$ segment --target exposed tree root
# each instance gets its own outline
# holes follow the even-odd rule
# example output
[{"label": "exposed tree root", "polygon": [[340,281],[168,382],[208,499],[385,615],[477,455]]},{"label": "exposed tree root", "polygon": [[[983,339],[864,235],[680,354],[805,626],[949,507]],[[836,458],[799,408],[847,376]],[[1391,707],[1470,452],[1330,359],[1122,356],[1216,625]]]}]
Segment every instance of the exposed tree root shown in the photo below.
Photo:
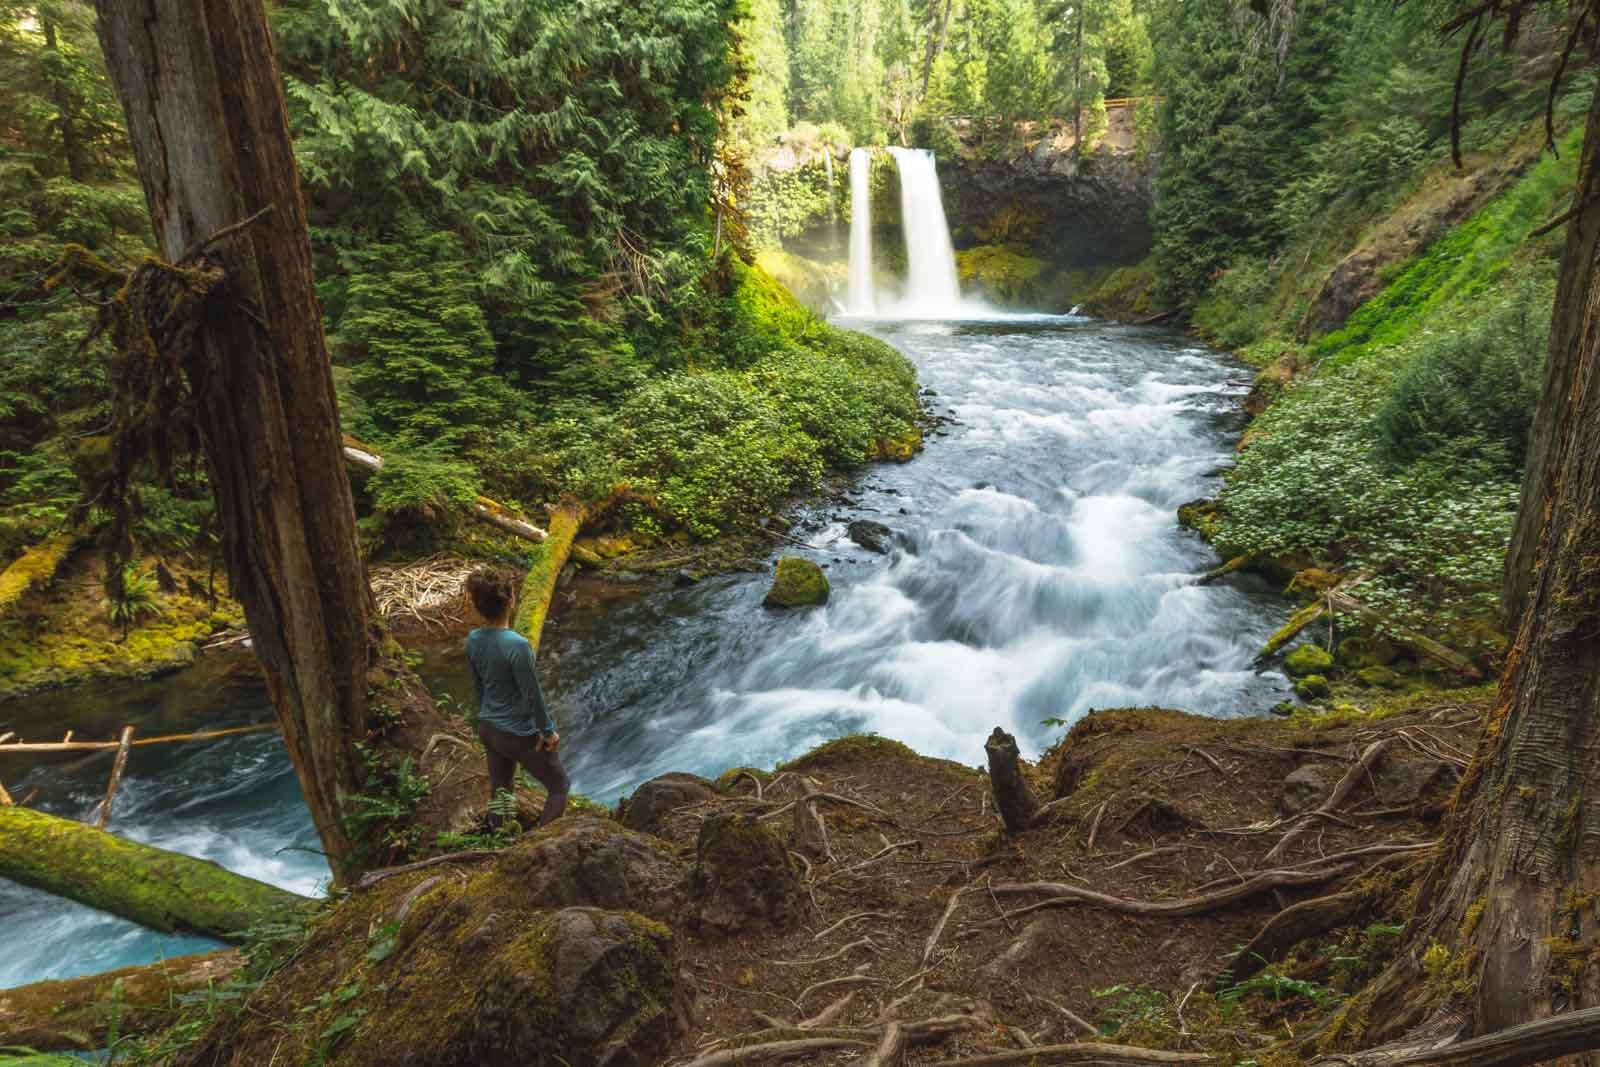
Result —
[{"label": "exposed tree root", "polygon": [[1600,1008],[1588,1008],[1507,1028],[1472,1039],[1434,1038],[1430,1040],[1404,1042],[1356,1053],[1330,1055],[1313,1061],[1313,1067],[1492,1067],[1521,1067],[1600,1048]]},{"label": "exposed tree root", "polygon": [[998,896],[1013,896],[1046,893],[1050,898],[1010,912],[1011,919],[1044,908],[1076,904],[1089,904],[1124,914],[1151,917],[1177,917],[1199,915],[1225,907],[1275,889],[1323,884],[1350,872],[1351,864],[1307,871],[1277,870],[1256,873],[1237,886],[1211,893],[1167,901],[1136,901],[1115,897],[1082,887],[1059,883],[1032,883],[1002,884],[993,888]]},{"label": "exposed tree root", "polygon": [[931,1067],[1015,1067],[1019,1065],[1035,1065],[1043,1067],[1053,1064],[1093,1064],[1099,1067],[1114,1067],[1156,1064],[1210,1064],[1218,1062],[1208,1054],[1175,1052],[1099,1043],[1072,1044],[1028,1047],[1007,1052],[935,1062]]},{"label": "exposed tree root", "polygon": [[[1332,814],[1364,780],[1369,780],[1375,766],[1394,742],[1393,737],[1385,737],[1371,743],[1352,767],[1343,775],[1326,801],[1315,810],[1318,814]],[[1267,853],[1266,860],[1270,862],[1277,860],[1305,831],[1308,821],[1301,821],[1289,829],[1275,846]]]}]

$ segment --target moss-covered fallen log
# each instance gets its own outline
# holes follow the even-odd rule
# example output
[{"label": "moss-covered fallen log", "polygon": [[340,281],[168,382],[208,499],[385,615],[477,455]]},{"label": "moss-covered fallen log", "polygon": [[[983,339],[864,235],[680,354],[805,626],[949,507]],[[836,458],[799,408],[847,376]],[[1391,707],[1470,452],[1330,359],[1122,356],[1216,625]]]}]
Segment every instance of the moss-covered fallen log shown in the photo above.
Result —
[{"label": "moss-covered fallen log", "polygon": [[82,535],[80,530],[71,528],[27,550],[0,573],[0,618],[9,613],[31,589],[51,581]]},{"label": "moss-covered fallen log", "polygon": [[308,899],[256,880],[230,872],[215,864],[121,838],[88,825],[19,807],[4,807],[0,809],[0,876],[89,906],[163,932],[190,932],[236,942],[250,925],[279,916]]},{"label": "moss-covered fallen log", "polygon": [[586,525],[601,518],[628,495],[628,487],[620,486],[603,500],[586,504],[568,498],[550,509],[548,533],[531,565],[520,590],[514,627],[537,649],[539,645],[543,627],[561,572],[572,553],[574,541]]},{"label": "moss-covered fallen log", "polygon": [[222,983],[238,971],[244,961],[241,951],[232,949],[187,956],[75,978],[40,982],[0,991],[0,1047],[25,1047],[41,1051],[90,1050],[104,1047],[111,1030],[122,1036],[146,1034],[172,1022],[177,997]]}]

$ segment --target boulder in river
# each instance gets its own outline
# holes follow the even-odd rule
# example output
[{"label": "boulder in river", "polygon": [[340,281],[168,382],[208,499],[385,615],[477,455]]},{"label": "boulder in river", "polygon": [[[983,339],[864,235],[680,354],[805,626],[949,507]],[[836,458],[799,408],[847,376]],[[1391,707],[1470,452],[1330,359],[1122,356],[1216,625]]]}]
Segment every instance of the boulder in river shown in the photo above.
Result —
[{"label": "boulder in river", "polygon": [[856,520],[848,524],[847,533],[851,540],[865,550],[880,554],[886,554],[891,550],[894,533],[887,525],[871,520]]},{"label": "boulder in river", "polygon": [[787,608],[823,604],[828,600],[830,589],[827,579],[819,565],[802,557],[786,556],[778,561],[773,583],[764,601],[767,606]]}]

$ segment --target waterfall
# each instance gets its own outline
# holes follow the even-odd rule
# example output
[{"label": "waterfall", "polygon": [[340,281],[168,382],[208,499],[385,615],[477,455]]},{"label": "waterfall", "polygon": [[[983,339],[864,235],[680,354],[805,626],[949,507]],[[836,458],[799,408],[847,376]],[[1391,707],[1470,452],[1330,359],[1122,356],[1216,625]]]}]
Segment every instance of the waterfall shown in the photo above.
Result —
[{"label": "waterfall", "polygon": [[912,315],[948,316],[956,312],[961,297],[952,244],[942,202],[934,154],[929,151],[890,147],[900,176],[902,223],[907,255],[907,277],[902,310]]},{"label": "waterfall", "polygon": [[851,210],[848,284],[846,310],[849,315],[868,316],[876,314],[876,302],[872,258],[871,215],[869,174],[870,160],[867,150],[855,147],[850,154]]},{"label": "waterfall", "polygon": [[834,194],[835,178],[832,151],[831,146],[825,148],[823,156],[824,160],[827,184],[829,215],[830,223],[836,222],[836,210]]}]

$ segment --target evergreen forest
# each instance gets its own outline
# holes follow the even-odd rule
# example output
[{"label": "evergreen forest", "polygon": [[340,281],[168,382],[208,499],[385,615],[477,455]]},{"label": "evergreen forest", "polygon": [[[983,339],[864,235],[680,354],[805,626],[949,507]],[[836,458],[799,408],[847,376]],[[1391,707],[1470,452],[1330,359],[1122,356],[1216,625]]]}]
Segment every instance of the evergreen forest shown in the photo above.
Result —
[{"label": "evergreen forest", "polygon": [[1600,299],[1600,0],[0,0],[0,920],[0,1067],[453,1064],[946,1067],[1600,1063]]}]

